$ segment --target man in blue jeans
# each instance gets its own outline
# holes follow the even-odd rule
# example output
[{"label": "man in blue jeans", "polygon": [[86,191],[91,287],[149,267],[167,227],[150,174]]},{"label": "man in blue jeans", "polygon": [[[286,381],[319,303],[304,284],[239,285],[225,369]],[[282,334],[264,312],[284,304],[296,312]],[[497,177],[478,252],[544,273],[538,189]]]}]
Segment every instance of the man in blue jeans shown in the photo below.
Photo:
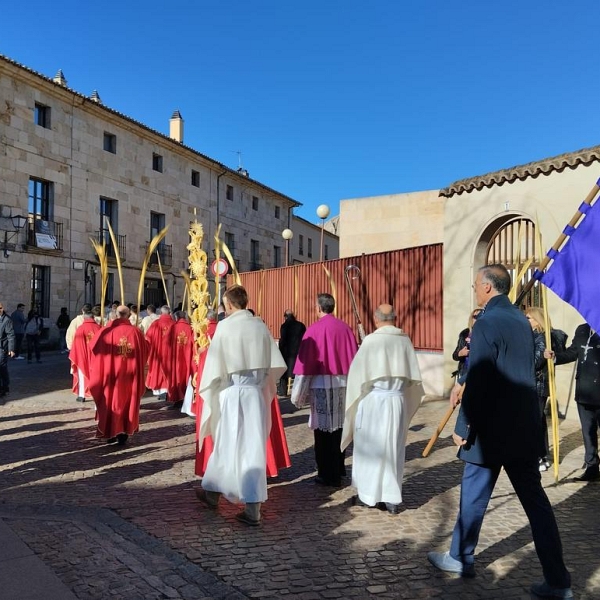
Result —
[{"label": "man in blue jeans", "polygon": [[475,576],[474,554],[487,507],[501,469],[505,470],[529,520],[536,550],[544,575],[544,581],[531,587],[531,592],[541,598],[573,599],[570,575],[563,562],[561,541],[553,510],[542,486],[538,463],[540,439],[531,433],[539,431],[541,418],[536,399],[533,333],[523,313],[509,301],[507,296],[511,286],[510,275],[502,265],[491,265],[480,268],[473,286],[478,305],[485,309],[474,325],[471,335],[470,359],[462,398],[457,384],[451,396],[452,405],[462,403],[452,438],[459,449],[458,455],[465,463],[461,489],[460,507],[449,552],[428,552],[428,560],[438,569],[468,577]]}]

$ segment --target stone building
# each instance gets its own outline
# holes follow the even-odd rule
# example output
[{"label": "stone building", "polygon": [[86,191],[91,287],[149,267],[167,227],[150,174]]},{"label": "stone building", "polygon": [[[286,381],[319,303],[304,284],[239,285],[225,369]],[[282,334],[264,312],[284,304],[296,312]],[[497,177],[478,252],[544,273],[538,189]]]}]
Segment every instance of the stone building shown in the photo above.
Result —
[{"label": "stone building", "polygon": [[[157,263],[163,268],[169,298],[174,305],[182,300],[184,287],[181,271],[187,268],[188,225],[195,218],[204,225],[206,250],[212,260],[213,237],[219,222],[222,226],[221,238],[229,245],[240,272],[284,265],[284,241],[281,234],[285,228],[294,228],[293,209],[301,203],[253,179],[244,169],[233,170],[184,144],[184,121],[177,110],[172,114],[168,137],[104,105],[96,91],[89,97],[70,89],[61,70],[51,79],[0,55],[0,222],[2,274],[0,278],[0,298],[11,312],[19,302],[38,307],[42,315],[54,321],[63,305],[73,317],[84,302],[100,302],[99,264],[89,239],[106,240],[111,265],[107,298],[136,303],[141,265],[151,238],[168,224],[169,229],[144,281],[143,303],[163,303],[165,295]],[[108,222],[114,230],[124,272],[124,293],[121,299],[115,260],[116,251],[108,233]]]},{"label": "stone building", "polygon": [[[478,268],[486,264],[497,262],[505,264],[515,278],[519,269],[529,258],[533,261],[520,282],[526,282],[600,176],[600,146],[586,149],[458,181],[439,191],[428,191],[344,200],[340,203],[340,253],[341,257],[443,242],[444,246],[443,351],[429,356],[428,385],[446,393],[454,382],[449,375],[456,367],[451,355],[457,343],[458,333],[467,326],[468,316],[476,304],[471,286]],[[576,326],[584,321],[576,311],[549,291],[548,304],[553,327],[563,329],[571,338]],[[557,384],[559,401],[565,403],[571,386],[573,364],[557,367]],[[541,305],[541,288],[537,283],[524,302],[528,305]]]}]

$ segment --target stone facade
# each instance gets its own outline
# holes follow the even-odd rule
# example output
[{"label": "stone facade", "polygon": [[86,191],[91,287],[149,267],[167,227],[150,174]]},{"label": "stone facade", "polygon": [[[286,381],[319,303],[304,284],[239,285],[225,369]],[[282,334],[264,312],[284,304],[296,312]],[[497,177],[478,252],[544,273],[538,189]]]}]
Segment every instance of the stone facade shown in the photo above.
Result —
[{"label": "stone facade", "polygon": [[[289,265],[314,262],[319,261],[321,250],[321,226],[312,223],[300,217],[293,216],[291,227],[294,235],[289,244]],[[336,235],[323,228],[323,260],[330,260],[339,258],[339,250],[340,238]]]},{"label": "stone facade", "polygon": [[443,243],[444,199],[439,197],[439,190],[387,195],[342,200],[340,204],[340,213],[339,224],[334,225],[339,228],[341,257],[353,256],[363,253],[373,253],[439,243]]},{"label": "stone facade", "polygon": [[[15,233],[9,225],[3,245],[0,297],[10,312],[22,301],[27,307],[44,297],[41,313],[54,322],[61,306],[67,306],[72,317],[84,302],[100,302],[100,281],[98,263],[89,238],[99,239],[104,222],[101,212],[108,214],[122,252],[125,290],[121,298],[115,261],[111,261],[112,287],[107,296],[136,304],[141,264],[154,230],[170,225],[160,255],[171,303],[181,302],[184,288],[181,270],[187,268],[188,224],[196,218],[205,226],[205,248],[212,259],[213,237],[219,222],[222,226],[221,237],[230,246],[239,271],[273,267],[277,261],[285,265],[285,243],[280,233],[287,227],[296,228],[292,210],[300,203],[250,178],[243,169],[233,170],[148,127],[0,55],[0,202],[4,217],[27,216],[28,226]],[[148,271],[142,303],[161,301],[164,294],[156,264]],[[44,220],[57,241],[58,249],[44,249],[36,228]],[[172,118],[170,135],[183,136],[183,123],[172,123],[179,115],[176,110]],[[38,268],[37,296],[32,293],[32,265]],[[37,184],[38,206],[32,208],[31,189]],[[318,237],[315,233],[315,257],[318,261]]]}]

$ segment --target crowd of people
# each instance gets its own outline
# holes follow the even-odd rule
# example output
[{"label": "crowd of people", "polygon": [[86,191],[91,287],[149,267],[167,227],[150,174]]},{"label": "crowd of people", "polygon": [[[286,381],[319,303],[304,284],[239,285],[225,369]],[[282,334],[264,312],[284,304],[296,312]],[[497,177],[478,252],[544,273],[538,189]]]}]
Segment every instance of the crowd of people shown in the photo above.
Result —
[{"label": "crowd of people", "polygon": [[[108,310],[108,325],[100,325],[100,308],[85,304],[80,315],[68,324],[62,318],[61,341],[69,349],[76,401],[95,400],[98,436],[121,445],[139,428],[139,403],[147,388],[157,397],[197,418],[196,474],[203,478],[196,497],[208,508],[217,510],[221,498],[244,505],[236,518],[251,527],[261,523],[261,506],[268,499],[267,478],[291,464],[277,397],[291,391],[291,402],[298,408],[309,407],[308,426],[313,430],[317,485],[339,488],[346,474],[345,449],[353,442],[352,484],[356,489],[355,504],[369,508],[377,507],[394,515],[400,512],[407,432],[424,394],[417,356],[407,334],[397,327],[394,307],[383,303],[374,312],[375,329],[358,347],[353,331],[335,314],[335,299],[329,294],[318,294],[315,306],[317,321],[307,328],[286,309],[278,346],[263,321],[249,309],[246,289],[238,285],[227,289],[217,311],[209,311],[209,346],[198,354],[192,328],[184,312],[149,306],[142,311],[115,303]],[[553,510],[541,484],[541,473],[550,467],[545,412],[549,393],[548,360],[560,364],[577,361],[575,397],[582,426],[586,466],[578,481],[600,480],[597,433],[600,420],[600,337],[587,323],[578,327],[569,348],[565,332],[553,329],[541,310],[531,307],[524,312],[509,302],[510,276],[502,265],[488,265],[479,269],[473,287],[478,308],[471,313],[467,329],[461,331],[453,358],[459,363],[449,404],[460,408],[452,437],[465,464],[458,515],[448,552],[428,552],[428,560],[438,569],[468,577],[475,576],[475,551],[487,506],[502,468],[506,472],[528,517],[545,580],[531,589],[539,597],[572,598],[570,575],[563,562],[561,541]],[[23,337],[35,336],[39,315],[23,316],[24,306],[20,304],[11,320],[0,304],[0,394],[9,393],[7,358],[18,358]],[[545,329],[550,328],[551,348],[546,347]],[[39,355],[34,339],[27,353]]]}]

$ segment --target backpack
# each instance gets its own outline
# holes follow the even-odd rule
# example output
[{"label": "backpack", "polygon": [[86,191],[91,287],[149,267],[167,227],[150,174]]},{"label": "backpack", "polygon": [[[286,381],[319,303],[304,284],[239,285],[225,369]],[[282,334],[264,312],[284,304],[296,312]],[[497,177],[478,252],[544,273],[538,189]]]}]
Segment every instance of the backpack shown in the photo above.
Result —
[{"label": "backpack", "polygon": [[36,335],[40,333],[41,327],[40,321],[39,317],[32,317],[27,323],[25,329],[25,335]]}]

